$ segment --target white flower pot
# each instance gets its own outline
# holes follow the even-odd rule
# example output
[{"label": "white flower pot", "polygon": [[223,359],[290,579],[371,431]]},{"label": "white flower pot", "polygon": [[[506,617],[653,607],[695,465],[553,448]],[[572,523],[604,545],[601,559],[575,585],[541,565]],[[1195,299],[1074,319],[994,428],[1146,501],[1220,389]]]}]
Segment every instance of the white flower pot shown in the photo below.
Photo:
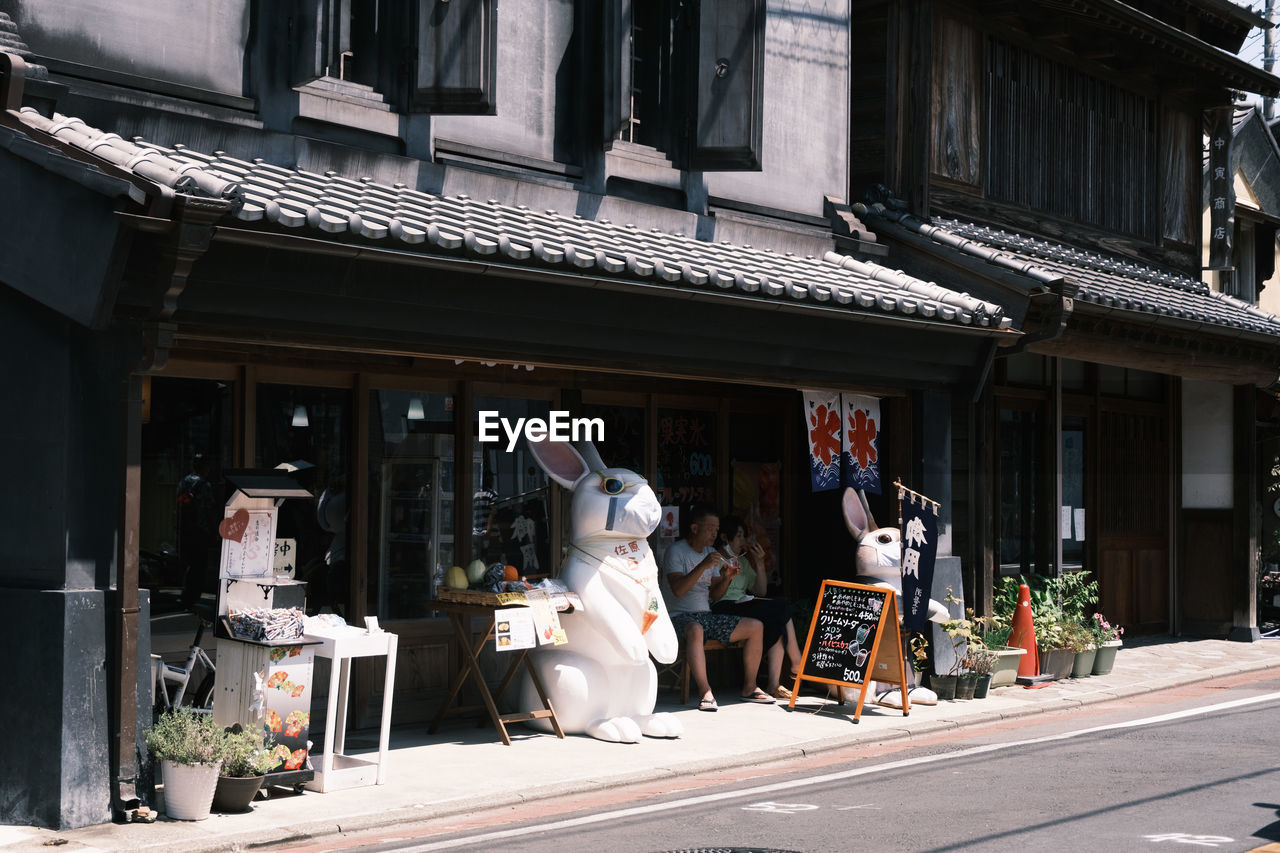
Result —
[{"label": "white flower pot", "polygon": [[168,816],[175,819],[195,821],[207,819],[210,814],[211,806],[222,763],[187,765],[165,760],[162,764],[165,810]]}]

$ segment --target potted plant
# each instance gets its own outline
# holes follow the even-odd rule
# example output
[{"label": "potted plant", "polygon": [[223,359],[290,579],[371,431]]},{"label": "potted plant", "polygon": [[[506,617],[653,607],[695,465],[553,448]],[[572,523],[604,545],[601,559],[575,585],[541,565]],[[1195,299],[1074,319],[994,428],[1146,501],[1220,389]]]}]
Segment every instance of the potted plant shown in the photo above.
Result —
[{"label": "potted plant", "polygon": [[261,731],[244,729],[238,723],[226,731],[225,753],[213,800],[213,809],[224,812],[241,812],[247,810],[269,771],[279,763],[279,759],[272,753],[272,745]]},{"label": "potted plant", "polygon": [[[939,624],[939,628],[947,635],[951,656],[949,661],[945,661],[945,672],[931,676],[930,685],[940,700],[960,698],[959,679],[964,669],[963,665],[968,644],[973,635],[973,624],[966,618],[952,617]],[[960,602],[954,595],[953,589],[949,587],[944,600],[949,604],[955,604]],[[969,694],[966,698],[972,698],[972,688],[970,685]],[[935,673],[939,662],[935,659]]]},{"label": "potted plant", "polygon": [[1052,675],[1056,681],[1070,676],[1074,664],[1075,652],[1069,645],[1068,636],[1068,623],[1055,612],[1036,613],[1033,601],[1033,623],[1040,661],[1040,673]]},{"label": "potted plant", "polygon": [[1112,626],[1101,613],[1094,613],[1090,626],[1097,651],[1093,665],[1092,675],[1106,675],[1112,670],[1117,652],[1122,644],[1123,627]]},{"label": "potted plant", "polygon": [[181,820],[202,820],[208,818],[225,748],[226,737],[222,729],[214,723],[210,714],[197,712],[185,706],[162,712],[146,736],[147,745],[153,756],[161,762],[164,791],[165,810],[169,817]]},{"label": "potted plant", "polygon": [[[971,645],[966,667],[976,678],[974,693],[974,699],[981,699],[986,698],[993,679],[994,671],[999,659],[995,652],[984,647]],[[1015,662],[1017,657],[1012,658]]]},{"label": "potted plant", "polygon": [[1074,654],[1071,674],[1072,678],[1086,677],[1091,674],[1096,654],[1096,647],[1093,642],[1092,632],[1084,625],[1074,622],[1067,622],[1064,628],[1064,636],[1066,645]]}]

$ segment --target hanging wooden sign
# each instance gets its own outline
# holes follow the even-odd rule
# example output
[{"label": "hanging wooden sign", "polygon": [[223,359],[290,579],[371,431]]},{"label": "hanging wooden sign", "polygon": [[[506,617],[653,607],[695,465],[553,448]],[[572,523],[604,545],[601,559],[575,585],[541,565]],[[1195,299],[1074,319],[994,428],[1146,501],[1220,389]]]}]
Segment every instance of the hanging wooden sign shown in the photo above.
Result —
[{"label": "hanging wooden sign", "polygon": [[794,708],[801,683],[807,680],[840,687],[851,687],[859,690],[854,717],[858,722],[870,682],[875,681],[899,685],[901,691],[903,716],[909,714],[908,687],[902,653],[895,593],[890,589],[831,580],[823,580],[804,646],[802,669],[796,680],[789,705]]}]

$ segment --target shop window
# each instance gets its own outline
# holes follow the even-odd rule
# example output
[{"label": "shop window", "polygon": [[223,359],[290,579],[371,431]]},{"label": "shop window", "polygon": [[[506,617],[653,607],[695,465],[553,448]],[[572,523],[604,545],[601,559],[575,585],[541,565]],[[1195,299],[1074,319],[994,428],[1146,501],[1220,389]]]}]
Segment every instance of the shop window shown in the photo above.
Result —
[{"label": "shop window", "polygon": [[755,567],[768,573],[770,587],[780,584],[781,528],[781,486],[783,426],[777,414],[735,413],[729,416],[729,437],[731,465],[730,494],[726,510],[745,521],[749,537],[765,548],[765,557],[761,566]]},{"label": "shop window", "polygon": [[269,384],[257,385],[257,407],[255,468],[274,468],[287,464],[295,479],[314,495],[309,499],[287,498],[280,507],[276,539],[285,541],[294,554],[295,578],[307,582],[307,608],[309,612],[331,611],[346,616],[350,613],[350,508],[347,503],[352,422],[349,390],[341,389]]},{"label": "shop window", "polygon": [[605,11],[606,131],[609,137],[658,149],[670,155],[678,167],[709,171],[761,169],[765,3],[761,0],[704,0],[697,4],[666,0],[645,3],[611,0]]},{"label": "shop window", "polygon": [[1086,569],[1086,542],[1085,527],[1087,515],[1086,465],[1086,418],[1078,416],[1064,416],[1062,420],[1062,513],[1059,532],[1062,542],[1063,570]]},{"label": "shop window", "polygon": [[211,598],[215,595],[220,545],[216,530],[226,498],[221,472],[233,464],[232,383],[213,380],[148,377],[144,379],[139,543],[140,549],[140,586],[151,590],[153,611],[160,612],[195,602],[202,595]]},{"label": "shop window", "polygon": [[341,83],[359,84],[395,98],[403,111],[466,114],[491,114],[495,111],[496,43],[495,14],[496,0],[413,0],[407,3],[391,3],[384,0],[312,0],[303,4],[296,25],[303,35],[299,40],[295,71],[298,83],[324,77],[339,94],[344,91]]},{"label": "shop window", "polygon": [[1153,401],[1164,400],[1166,381],[1163,375],[1147,371],[1099,364],[1098,372],[1100,393],[1103,395]]},{"label": "shop window", "polygon": [[[515,566],[522,575],[556,573],[558,565],[552,561],[550,551],[550,491],[548,479],[529,451],[527,441],[522,432],[511,449],[505,431],[498,426],[499,440],[487,442],[475,441],[472,464],[473,478],[472,489],[473,559],[482,559],[486,564],[499,563]],[[521,419],[538,418],[547,420],[551,405],[544,400],[503,397],[477,397],[474,405],[478,432],[480,413],[485,412],[490,419],[503,419],[512,426]]]},{"label": "shop window", "polygon": [[600,418],[604,426],[604,439],[595,443],[605,464],[611,467],[627,468],[639,474],[644,475],[645,437],[645,408],[637,406],[583,404],[581,416],[592,419]]},{"label": "shop window", "polygon": [[657,480],[655,490],[662,505],[686,508],[695,503],[717,504],[716,438],[717,420],[715,412],[693,409],[661,408],[657,414]]},{"label": "shop window", "polygon": [[1006,371],[1005,380],[1009,385],[1019,385],[1037,387],[1047,387],[1050,381],[1049,362],[1045,356],[1029,353],[1018,353],[1003,359]]},{"label": "shop window", "polygon": [[455,419],[451,394],[394,391],[371,391],[368,398],[369,416],[369,608],[383,621],[429,617],[428,600],[435,598],[447,569],[456,563],[454,546],[455,492]]},{"label": "shop window", "polygon": [[1088,390],[1088,377],[1086,363],[1070,359],[1061,359],[1059,363],[1063,390],[1083,392]]},{"label": "shop window", "polygon": [[1001,409],[999,426],[999,523],[998,536],[999,572],[1002,576],[1046,571],[1048,567],[1041,562],[1039,531],[1044,527],[1040,519],[1045,503],[1040,499],[1042,459],[1040,448],[1041,418],[1037,411]]}]

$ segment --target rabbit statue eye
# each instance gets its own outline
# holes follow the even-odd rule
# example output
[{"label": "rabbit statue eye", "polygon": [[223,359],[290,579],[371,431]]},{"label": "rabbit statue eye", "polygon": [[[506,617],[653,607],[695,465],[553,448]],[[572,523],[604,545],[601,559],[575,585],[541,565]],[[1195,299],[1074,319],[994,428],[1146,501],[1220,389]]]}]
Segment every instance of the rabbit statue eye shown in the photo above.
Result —
[{"label": "rabbit statue eye", "polygon": [[647,481],[641,478],[631,482],[628,482],[619,477],[609,475],[596,471],[595,474],[600,478],[602,491],[611,496],[617,496],[626,490],[646,483]]},{"label": "rabbit statue eye", "polygon": [[882,544],[889,544],[892,540],[891,534],[885,533],[880,533],[877,537],[877,541]]}]

